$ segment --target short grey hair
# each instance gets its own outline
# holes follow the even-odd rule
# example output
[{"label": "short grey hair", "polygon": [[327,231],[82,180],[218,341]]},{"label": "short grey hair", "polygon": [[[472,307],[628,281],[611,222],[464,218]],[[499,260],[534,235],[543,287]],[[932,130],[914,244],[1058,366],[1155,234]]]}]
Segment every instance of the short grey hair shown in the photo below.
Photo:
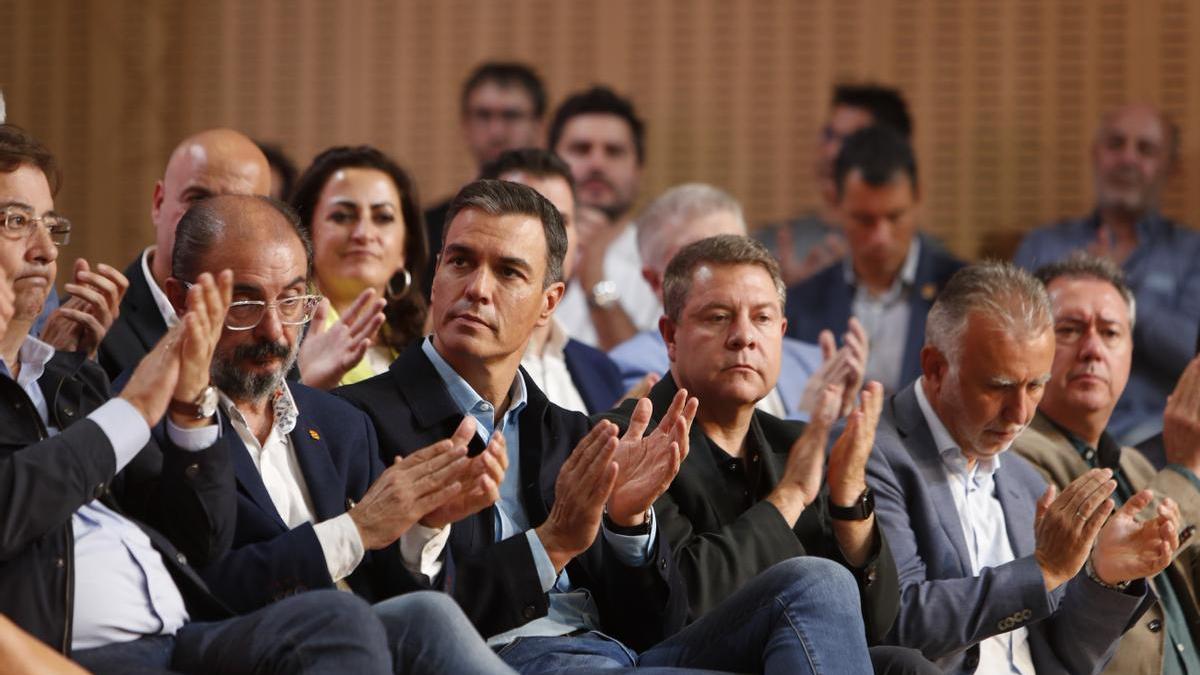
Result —
[{"label": "short grey hair", "polygon": [[265,195],[218,195],[196,202],[183,214],[177,225],[171,261],[171,275],[181,281],[192,282],[202,272],[201,261],[219,243],[228,246],[237,246],[239,242],[219,242],[224,234],[231,215],[240,215],[253,206],[263,206],[286,221],[303,246],[306,260],[306,279],[312,279],[313,247],[309,233],[302,227],[294,210],[284,202]]},{"label": "short grey hair", "polygon": [[638,251],[643,262],[662,269],[670,261],[663,259],[670,243],[686,231],[688,225],[698,219],[714,213],[729,212],[740,222],[744,232],[746,228],[741,204],[728,193],[713,186],[701,183],[688,183],[671,188],[652,201],[636,218]]},{"label": "short grey hair", "polygon": [[1127,282],[1123,271],[1111,260],[1094,256],[1082,251],[1077,251],[1064,260],[1044,265],[1035,271],[1034,275],[1048,290],[1051,283],[1058,278],[1079,279],[1090,279],[1108,283],[1114,288],[1126,303],[1129,311],[1130,329],[1134,328],[1136,315],[1136,301],[1133,291]]},{"label": "short grey hair", "polygon": [[999,321],[1010,334],[1016,337],[1035,337],[1052,328],[1053,320],[1050,304],[1044,286],[1029,273],[1009,263],[988,261],[962,268],[953,275],[936,299],[927,317],[925,331],[925,343],[940,351],[949,361],[951,370],[956,370],[961,353],[963,337],[969,317],[974,313],[984,314]]},{"label": "short grey hair", "polygon": [[677,253],[667,266],[663,282],[663,297],[664,313],[673,321],[678,322],[689,295],[695,270],[704,264],[727,265],[758,265],[768,272],[777,291],[782,311],[786,298],[786,287],[782,279],[778,263],[762,243],[750,237],[741,235],[717,235],[694,242],[686,246]]}]

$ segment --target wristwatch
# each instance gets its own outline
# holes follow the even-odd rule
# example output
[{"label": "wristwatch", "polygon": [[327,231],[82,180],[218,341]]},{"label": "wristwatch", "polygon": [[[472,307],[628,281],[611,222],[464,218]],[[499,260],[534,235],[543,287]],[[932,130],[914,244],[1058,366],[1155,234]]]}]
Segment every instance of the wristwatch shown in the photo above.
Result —
[{"label": "wristwatch", "polygon": [[642,524],[634,526],[621,526],[612,521],[608,514],[606,506],[603,513],[603,522],[605,529],[614,534],[629,536],[635,536],[648,535],[651,530],[651,526],[653,519],[653,509],[648,509],[644,516],[645,518]]},{"label": "wristwatch", "polygon": [[170,411],[198,420],[210,418],[215,414],[218,403],[217,389],[209,384],[193,402],[187,402],[172,400],[169,405]]},{"label": "wristwatch", "polygon": [[873,491],[868,487],[857,497],[854,504],[848,507],[839,506],[833,503],[832,498],[827,498],[827,503],[831,517],[836,520],[853,521],[866,520],[874,513],[874,500]]},{"label": "wristwatch", "polygon": [[614,306],[620,299],[620,293],[614,281],[610,280],[601,280],[594,285],[590,291],[588,297],[588,304],[594,307],[604,309]]},{"label": "wristwatch", "polygon": [[1089,557],[1085,564],[1085,572],[1090,579],[1099,585],[1105,588],[1116,591],[1125,591],[1132,583],[1128,580],[1120,582],[1115,584],[1111,584],[1102,580],[1096,572],[1094,566],[1090,557]]}]

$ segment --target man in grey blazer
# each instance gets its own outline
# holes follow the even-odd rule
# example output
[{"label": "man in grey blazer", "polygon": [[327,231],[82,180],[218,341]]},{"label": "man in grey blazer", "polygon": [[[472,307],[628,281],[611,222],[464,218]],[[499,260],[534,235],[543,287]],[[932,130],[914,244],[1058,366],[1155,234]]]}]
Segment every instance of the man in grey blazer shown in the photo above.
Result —
[{"label": "man in grey blazer", "polygon": [[1110,658],[1122,633],[1146,608],[1149,596],[1144,578],[1164,569],[1178,545],[1175,519],[1167,513],[1142,521],[1135,516],[1150,502],[1149,492],[1140,493],[1116,511],[1109,496],[1116,487],[1109,469],[1092,469],[1057,494],[1025,460],[1005,451],[1033,417],[1050,373],[1055,347],[1050,308],[1043,288],[1034,278],[1008,264],[990,263],[965,268],[952,277],[929,313],[921,359],[923,376],[886,402],[867,472],[879,522],[891,546],[900,576],[901,608],[888,640],[918,649],[949,673],[1089,673],[1099,671]]}]

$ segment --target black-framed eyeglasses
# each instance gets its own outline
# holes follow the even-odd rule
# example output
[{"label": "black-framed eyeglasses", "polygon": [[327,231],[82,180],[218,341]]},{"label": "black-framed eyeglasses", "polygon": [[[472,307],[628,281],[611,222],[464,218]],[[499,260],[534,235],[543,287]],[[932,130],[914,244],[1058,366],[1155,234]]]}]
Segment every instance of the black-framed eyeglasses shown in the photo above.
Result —
[{"label": "black-framed eyeglasses", "polygon": [[0,211],[0,224],[5,235],[12,239],[21,239],[31,236],[35,229],[40,225],[45,227],[49,234],[52,242],[57,246],[65,246],[69,241],[69,236],[72,228],[70,221],[61,216],[49,214],[35,218],[33,210],[20,206],[9,205]]},{"label": "black-framed eyeglasses", "polygon": [[[268,308],[274,308],[281,324],[288,325],[303,325],[311,320],[323,296],[315,294],[307,294],[284,298],[269,302],[260,300],[238,300],[231,303],[226,314],[225,327],[234,331],[252,330],[261,322]],[[185,288],[190,289],[194,284],[183,281]]]}]

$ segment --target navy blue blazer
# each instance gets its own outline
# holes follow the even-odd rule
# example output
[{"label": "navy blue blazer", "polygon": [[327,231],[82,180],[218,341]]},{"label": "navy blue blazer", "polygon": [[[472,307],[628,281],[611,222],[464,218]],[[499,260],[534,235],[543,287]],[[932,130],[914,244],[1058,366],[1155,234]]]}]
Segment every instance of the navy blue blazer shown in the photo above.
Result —
[{"label": "navy blue blazer", "polygon": [[[830,329],[839,339],[846,330],[851,313],[856,287],[845,282],[843,261],[838,261],[806,280],[788,289],[785,312],[788,323],[787,334],[795,339],[815,344],[822,329]],[[933,241],[919,234],[920,248],[914,282],[908,293],[907,299],[910,309],[910,316],[904,339],[905,343],[900,388],[921,375],[920,352],[924,342],[924,330],[927,315],[937,295],[949,279],[964,263],[946,252]]]},{"label": "navy blue blazer", "polygon": [[[548,594],[544,591],[527,539],[521,535],[495,542],[495,506],[491,506],[452,525],[448,546],[455,568],[443,572],[436,586],[452,595],[482,635],[493,636],[548,614]],[[590,589],[599,611],[601,630],[636,650],[645,650],[682,628],[687,612],[686,592],[661,529],[649,563],[636,569],[622,564],[604,536],[597,536],[590,547],[566,566],[574,587]],[[452,435],[463,416],[418,340],[402,352],[385,373],[334,391],[367,412],[376,426],[384,462],[391,462],[396,455],[406,455]],[[523,370],[527,391],[527,404],[520,414],[520,448],[508,448],[508,453],[520,452],[520,496],[532,528],[546,521],[554,501],[556,480],[564,462],[592,425],[584,415],[553,405]]]},{"label": "navy blue blazer", "polygon": [[1028,462],[1015,453],[1005,451],[994,477],[995,492],[1001,505],[1014,560],[975,575],[940,453],[916,399],[915,382],[887,400],[878,428],[876,443],[868,462],[868,482],[875,495],[877,520],[888,540],[900,576],[901,602],[899,614],[886,641],[919,650],[947,673],[972,673],[979,666],[979,641],[1020,627],[1028,628],[1032,660],[1039,674],[1096,673],[1111,659],[1120,636],[1148,607],[1150,600],[1144,580],[1138,580],[1124,593],[1105,589],[1082,573],[1049,594],[1035,557],[1034,522],[1037,500],[1047,488],[1043,478]]},{"label": "navy blue blazer", "polygon": [[625,391],[622,382],[621,373],[616,365],[604,352],[572,338],[568,340],[564,350],[564,357],[569,374],[586,407],[589,414],[596,414],[607,411],[619,402]]},{"label": "navy blue blazer", "polygon": [[[272,502],[252,458],[226,416],[222,415],[224,437],[230,446],[237,488],[237,519],[232,550],[200,571],[212,590],[223,601],[240,612],[248,612],[304,590],[334,587],[311,522],[289,530]],[[288,385],[299,411],[296,426],[289,435],[313,505],[316,523],[341,515],[359,500],[383,470],[374,430],[368,416],[336,396],[290,381]],[[404,567],[396,543],[379,551],[366,551],[362,562],[346,581],[355,593],[373,602],[421,587]]]}]

